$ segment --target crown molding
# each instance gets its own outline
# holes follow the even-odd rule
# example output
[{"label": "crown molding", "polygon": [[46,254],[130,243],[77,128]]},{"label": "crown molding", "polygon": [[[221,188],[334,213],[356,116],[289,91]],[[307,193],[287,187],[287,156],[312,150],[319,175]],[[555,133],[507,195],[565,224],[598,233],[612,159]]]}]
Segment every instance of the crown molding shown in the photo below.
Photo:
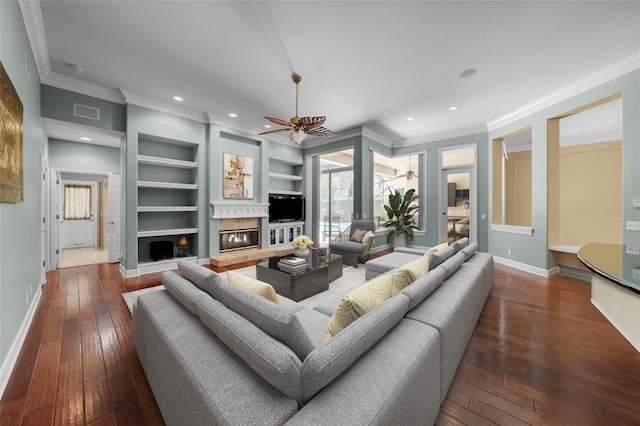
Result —
[{"label": "crown molding", "polygon": [[474,126],[442,132],[396,141],[393,145],[394,148],[403,147],[439,141],[473,135],[481,133],[486,133],[488,130],[486,125],[478,125]]},{"label": "crown molding", "polygon": [[26,30],[40,79],[51,73],[48,50],[40,5],[39,1],[18,0],[19,6],[21,10]]},{"label": "crown molding", "polygon": [[180,117],[203,123],[210,123],[209,118],[206,113],[176,106],[166,102],[144,96],[128,90],[120,89],[121,92],[127,104],[131,104]]},{"label": "crown molding", "polygon": [[125,98],[119,90],[112,89],[102,86],[87,82],[57,73],[53,72],[49,72],[49,74],[41,77],[42,83],[48,85],[84,95],[121,104],[125,104]]},{"label": "crown molding", "polygon": [[640,52],[638,52],[622,60],[589,75],[549,94],[500,117],[488,122],[487,127],[489,131],[494,130],[568,99],[635,70],[640,69]]}]

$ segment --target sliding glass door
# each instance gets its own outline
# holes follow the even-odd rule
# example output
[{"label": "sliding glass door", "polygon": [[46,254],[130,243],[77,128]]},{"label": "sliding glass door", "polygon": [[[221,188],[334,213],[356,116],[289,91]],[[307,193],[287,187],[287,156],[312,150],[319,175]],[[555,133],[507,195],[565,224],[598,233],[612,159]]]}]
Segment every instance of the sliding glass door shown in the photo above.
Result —
[{"label": "sliding glass door", "polygon": [[352,149],[334,153],[322,154],[320,158],[319,203],[319,225],[318,234],[320,238],[320,246],[326,246],[342,234],[350,226],[353,215],[353,151]]}]

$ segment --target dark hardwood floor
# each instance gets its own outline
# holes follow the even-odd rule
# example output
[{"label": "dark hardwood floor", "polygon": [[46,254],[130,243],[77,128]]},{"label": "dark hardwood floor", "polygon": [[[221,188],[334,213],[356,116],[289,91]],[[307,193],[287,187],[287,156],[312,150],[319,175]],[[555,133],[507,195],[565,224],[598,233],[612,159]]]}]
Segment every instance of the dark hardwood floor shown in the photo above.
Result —
[{"label": "dark hardwood floor", "polygon": [[[575,278],[559,275],[546,279],[496,264],[495,283],[437,420],[438,425],[537,425],[552,424],[581,425],[640,424],[640,355],[591,304],[589,283]],[[136,355],[132,339],[131,317],[120,293],[156,285],[159,281],[159,273],[133,279],[122,279],[116,265],[101,264],[60,270],[50,273],[37,311],[9,383],[0,403],[0,424],[7,425],[84,424],[101,425],[162,424],[163,420]]]}]

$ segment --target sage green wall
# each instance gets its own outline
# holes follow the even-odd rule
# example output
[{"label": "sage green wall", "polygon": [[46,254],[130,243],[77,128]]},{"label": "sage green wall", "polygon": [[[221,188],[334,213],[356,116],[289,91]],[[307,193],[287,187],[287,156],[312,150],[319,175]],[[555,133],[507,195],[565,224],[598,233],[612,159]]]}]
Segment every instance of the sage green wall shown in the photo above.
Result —
[{"label": "sage green wall", "polygon": [[107,172],[119,174],[120,170],[120,149],[111,147],[81,143],[67,141],[55,139],[49,139],[48,145],[49,161],[49,167],[54,168],[71,169],[84,171]]},{"label": "sage green wall", "polygon": [[[125,105],[112,102],[88,96],[58,88],[46,85],[41,85],[42,101],[42,117],[100,128],[121,131],[126,131],[126,109]],[[74,116],[74,103],[100,109],[100,120],[95,120]]]},{"label": "sage green wall", "polygon": [[[40,82],[24,25],[22,16],[17,0],[0,1],[0,60],[14,86],[23,105],[23,164],[24,202],[15,204],[11,203],[0,203],[0,363],[4,363],[12,344],[18,333],[25,316],[40,283],[41,262],[40,257],[40,189],[41,179],[40,172],[41,156],[46,156],[46,146],[47,140],[40,117]],[[25,69],[25,57],[31,72],[28,78]]]},{"label": "sage green wall", "polygon": [[[516,235],[502,232],[489,231],[489,249],[494,255],[545,270],[549,269],[548,250],[547,186],[547,120],[611,95],[622,92],[623,96],[623,202],[622,210],[623,222],[621,231],[623,244],[640,246],[640,233],[624,230],[624,225],[627,220],[639,220],[640,210],[632,208],[632,198],[640,195],[640,171],[637,164],[640,159],[640,78],[640,69],[632,72],[570,98],[508,125],[489,132],[489,140],[500,137],[512,131],[530,126],[532,130],[532,219],[533,236]],[[508,250],[512,250],[512,256],[508,256]],[[487,217],[492,217],[492,211]]]},{"label": "sage green wall", "polygon": [[[187,142],[198,146],[197,160],[199,164],[197,179],[198,187],[197,203],[199,207],[197,223],[198,227],[198,234],[196,243],[198,257],[205,257],[207,253],[207,221],[206,198],[207,192],[206,171],[208,167],[206,149],[207,125],[202,123],[130,104],[127,104],[127,118],[125,164],[121,166],[121,170],[126,170],[126,179],[123,186],[126,192],[125,207],[125,230],[122,241],[125,246],[121,263],[125,270],[135,270],[138,266],[138,242],[137,233],[138,225],[137,202],[138,190],[137,186],[138,174],[138,164],[137,160],[139,136],[142,134],[171,140]],[[166,129],[175,129],[170,132]]]}]

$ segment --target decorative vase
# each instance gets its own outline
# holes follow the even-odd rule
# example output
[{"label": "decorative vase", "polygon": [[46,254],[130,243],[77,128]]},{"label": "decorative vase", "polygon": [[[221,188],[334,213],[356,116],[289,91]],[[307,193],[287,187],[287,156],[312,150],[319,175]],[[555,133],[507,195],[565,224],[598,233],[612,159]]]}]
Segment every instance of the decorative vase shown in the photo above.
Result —
[{"label": "decorative vase", "polygon": [[406,247],[406,236],[405,234],[401,234],[397,236],[395,236],[394,235],[393,240],[392,242],[393,248],[400,247]]},{"label": "decorative vase", "polygon": [[309,249],[304,249],[294,248],[294,252],[293,250],[294,256],[295,256],[299,258],[307,259],[307,258],[309,254]]}]

